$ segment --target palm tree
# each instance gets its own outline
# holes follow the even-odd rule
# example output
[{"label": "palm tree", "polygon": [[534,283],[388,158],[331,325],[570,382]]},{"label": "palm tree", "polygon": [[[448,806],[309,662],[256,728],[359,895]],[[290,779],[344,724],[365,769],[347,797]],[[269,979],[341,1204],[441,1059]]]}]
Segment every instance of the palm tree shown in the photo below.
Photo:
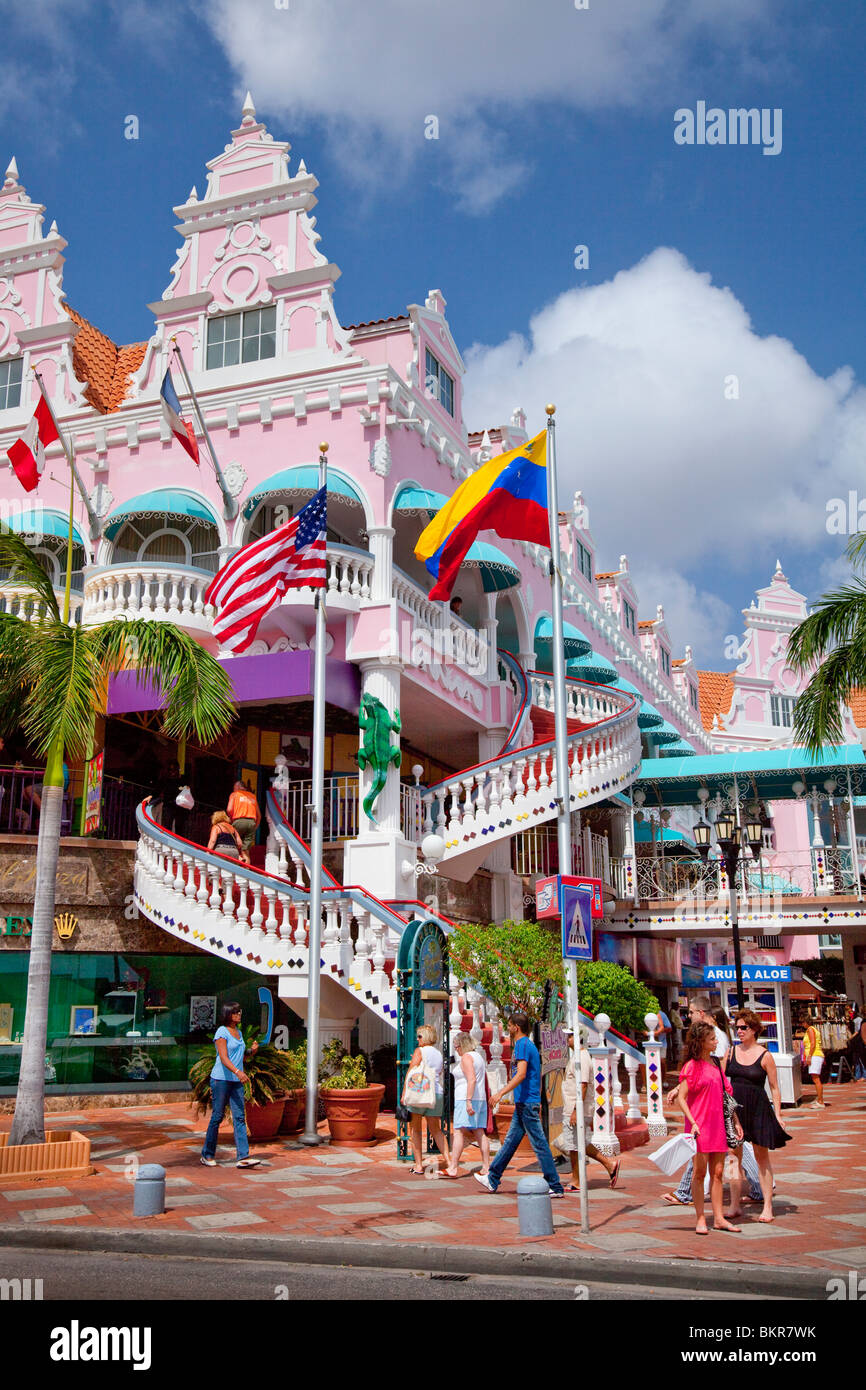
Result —
[{"label": "palm tree", "polygon": [[798,698],[794,710],[794,739],[815,754],[825,745],[837,745],[843,741],[843,709],[857,689],[866,686],[866,579],[856,572],[864,566],[865,534],[853,537],[846,550],[855,572],[848,583],[824,595],[810,614],[791,634],[788,645],[788,662],[797,673],[804,674],[819,663],[807,686]]},{"label": "palm tree", "polygon": [[78,759],[88,752],[95,715],[104,709],[109,676],[132,668],[163,693],[163,730],[174,739],[192,732],[202,744],[212,741],[229,726],[234,716],[230,681],[214,657],[178,628],[169,623],[116,619],[86,630],[63,621],[52,583],[22,539],[0,524],[0,575],[28,597],[30,619],[0,613],[0,733],[20,723],[33,747],[47,761],[38,835],[35,895],[29,961],[26,1012],[15,1113],[9,1141],[11,1145],[44,1142],[44,1078],[56,878],[60,841],[64,755]]}]

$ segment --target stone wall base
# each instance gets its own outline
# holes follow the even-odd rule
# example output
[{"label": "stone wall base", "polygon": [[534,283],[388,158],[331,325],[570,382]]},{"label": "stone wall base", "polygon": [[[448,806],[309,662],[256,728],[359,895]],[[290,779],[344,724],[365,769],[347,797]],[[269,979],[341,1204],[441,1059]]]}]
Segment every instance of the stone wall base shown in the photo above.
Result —
[{"label": "stone wall base", "polygon": [[[129,1093],[114,1092],[110,1093],[79,1093],[67,1095],[45,1096],[45,1112],[61,1114],[75,1113],[88,1110],[108,1108],[127,1108],[175,1104],[190,1097],[185,1089],[165,1092]],[[15,1097],[0,1097],[0,1115],[13,1114],[15,1107]]]}]

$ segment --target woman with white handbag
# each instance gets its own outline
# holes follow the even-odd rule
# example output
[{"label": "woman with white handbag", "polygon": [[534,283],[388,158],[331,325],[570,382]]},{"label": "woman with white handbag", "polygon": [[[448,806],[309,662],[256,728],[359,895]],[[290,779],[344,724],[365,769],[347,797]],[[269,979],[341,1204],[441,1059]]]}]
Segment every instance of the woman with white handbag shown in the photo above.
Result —
[{"label": "woman with white handbag", "polygon": [[426,1117],[428,1132],[445,1160],[447,1170],[452,1166],[448,1145],[441,1127],[444,1099],[443,1075],[444,1069],[443,1055],[436,1044],[438,1040],[436,1030],[430,1025],[421,1025],[417,1032],[418,1045],[411,1058],[402,1099],[411,1114],[410,1133],[414,1162],[411,1174],[423,1176],[422,1118]]}]

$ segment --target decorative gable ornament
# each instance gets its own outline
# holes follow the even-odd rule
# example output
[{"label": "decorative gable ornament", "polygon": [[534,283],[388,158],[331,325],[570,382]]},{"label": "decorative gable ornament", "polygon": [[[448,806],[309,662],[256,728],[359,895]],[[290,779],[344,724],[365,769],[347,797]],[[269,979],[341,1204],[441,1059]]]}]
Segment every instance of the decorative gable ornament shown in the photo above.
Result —
[{"label": "decorative gable ornament", "polygon": [[370,449],[369,464],[372,472],[383,478],[388,477],[391,471],[392,459],[389,442],[386,436],[373,442]]}]

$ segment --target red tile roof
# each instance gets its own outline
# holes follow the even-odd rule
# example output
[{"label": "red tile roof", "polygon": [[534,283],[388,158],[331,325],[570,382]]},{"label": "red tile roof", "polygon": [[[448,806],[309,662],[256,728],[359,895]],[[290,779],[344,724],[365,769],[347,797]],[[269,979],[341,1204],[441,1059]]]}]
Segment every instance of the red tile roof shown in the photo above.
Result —
[{"label": "red tile roof", "polygon": [[866,690],[862,688],[854,691],[848,703],[851,711],[855,726],[859,729],[866,727]]},{"label": "red tile roof", "polygon": [[638,629],[647,629],[652,628],[657,620],[639,620],[638,625]]},{"label": "red tile roof", "polygon": [[607,579],[611,579],[616,578],[619,572],[602,572],[596,571],[596,580]]},{"label": "red tile roof", "polygon": [[106,414],[116,411],[126,397],[131,374],[141,365],[147,346],[146,342],[119,346],[68,305],[64,305],[65,311],[79,329],[73,344],[73,369],[78,380],[86,385],[85,398],[99,413]]},{"label": "red tile roof", "polygon": [[344,325],[345,331],[355,331],[380,326],[387,323],[409,323],[408,315],[400,315],[398,316],[392,316],[350,325]]},{"label": "red tile roof", "polygon": [[701,719],[705,729],[711,729],[716,714],[726,714],[730,711],[734,687],[733,677],[731,673],[704,671],[697,671],[699,704]]}]

